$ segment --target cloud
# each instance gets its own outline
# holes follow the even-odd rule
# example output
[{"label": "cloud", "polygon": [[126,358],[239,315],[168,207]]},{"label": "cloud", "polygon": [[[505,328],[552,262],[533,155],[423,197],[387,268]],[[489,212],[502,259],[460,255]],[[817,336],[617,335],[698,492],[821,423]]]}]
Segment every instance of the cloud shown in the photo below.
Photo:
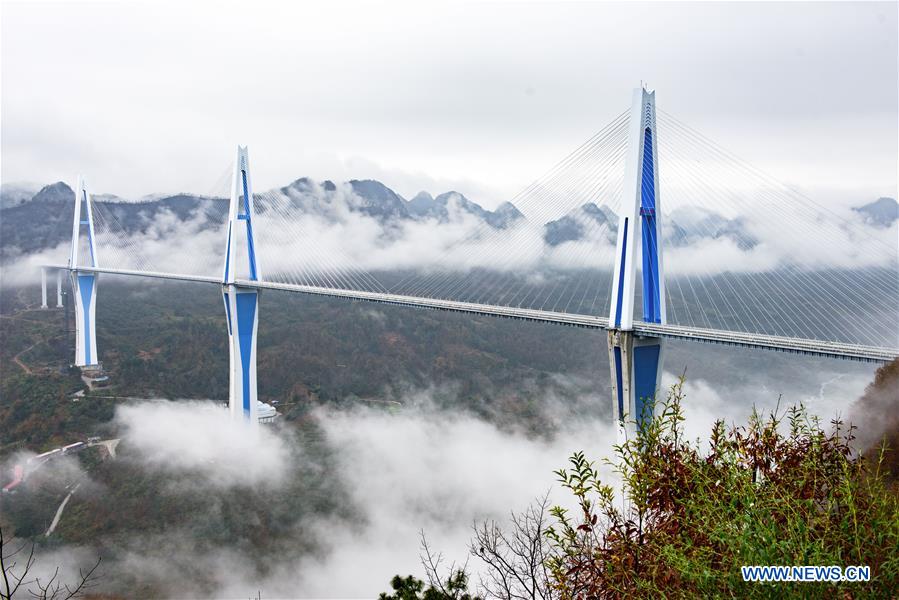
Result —
[{"label": "cloud", "polygon": [[[256,261],[266,282],[425,296],[589,314],[605,314],[609,299],[615,256],[614,239],[605,225],[588,227],[583,239],[552,245],[545,243],[543,223],[521,218],[505,229],[494,229],[463,208],[459,197],[450,198],[446,219],[382,219],[362,212],[368,202],[345,183],[332,190],[315,183],[286,192],[270,191],[255,198]],[[888,346],[893,345],[888,329],[895,326],[897,282],[895,272],[899,256],[895,244],[897,225],[881,229],[866,225],[858,212],[847,209],[820,210],[807,201],[786,204],[771,212],[767,204],[751,205],[722,202],[720,213],[687,204],[689,197],[671,194],[670,211],[663,213],[663,226],[674,230],[663,251],[669,320],[676,324]],[[225,232],[221,219],[227,201],[204,199],[196,205],[160,210],[127,235],[115,224],[111,205],[96,203],[98,256],[101,267],[174,273],[219,278],[223,269]],[[11,286],[37,282],[39,264],[64,263],[67,247],[62,243],[56,248],[16,259],[4,270],[3,281]],[[238,277],[248,278],[245,232],[237,231]],[[866,318],[888,323],[880,332],[863,326]],[[636,264],[642,265],[642,244],[637,243]]]},{"label": "cloud", "polygon": [[64,456],[55,456],[49,460],[45,458],[38,458],[36,453],[29,451],[17,451],[5,457],[0,465],[0,488],[14,481],[14,471],[15,467],[21,467],[24,478],[29,484],[39,488],[49,488],[61,490],[66,486],[85,477],[85,473],[77,459],[70,455]]},{"label": "cloud", "polygon": [[128,445],[139,454],[138,460],[145,468],[191,477],[194,487],[277,486],[283,482],[287,461],[291,459],[287,441],[269,427],[247,428],[243,423],[232,421],[226,407],[210,402],[187,401],[173,402],[159,400],[118,406],[115,421]]},{"label": "cloud", "polygon": [[[2,274],[2,281],[4,285],[11,286],[32,285],[40,281],[40,266],[45,265],[63,265],[67,263],[70,250],[70,244],[62,243],[54,247],[40,252],[16,256],[9,260],[4,262]],[[48,299],[51,288],[55,290],[55,282],[48,275]]]},{"label": "cloud", "polygon": [[[45,585],[55,577],[54,582],[59,582],[64,586],[75,587],[81,580],[82,576],[88,572],[96,563],[97,559],[96,554],[91,548],[82,546],[66,546],[61,548],[57,548],[35,553],[35,562],[28,575],[28,583],[23,583],[19,593],[28,594],[29,589],[34,592],[38,592],[38,588],[34,579],[39,579],[41,583]],[[85,589],[89,594],[100,581],[92,577]],[[18,547],[21,541],[13,540],[14,547]],[[25,559],[20,554],[17,558],[23,563]],[[25,554],[29,550],[31,546],[26,546]],[[102,572],[98,569],[97,573]]]},{"label": "cloud", "polygon": [[[870,372],[856,368],[835,368],[834,370],[816,369],[805,375],[797,375],[795,380],[790,382],[769,374],[765,379],[753,378],[745,383],[733,381],[727,385],[703,377],[688,376],[683,389],[684,397],[683,406],[687,417],[683,427],[688,438],[707,442],[712,426],[716,420],[722,419],[726,426],[745,423],[755,409],[765,417],[776,410],[781,416],[789,406],[803,404],[808,411],[809,415],[819,417],[822,428],[827,429],[831,420],[838,418],[846,420],[851,399],[856,397],[870,379]],[[677,381],[677,375],[666,371],[662,378],[662,388],[667,389]]]},{"label": "cloud", "polygon": [[[886,437],[887,445],[896,444],[890,441],[890,435],[894,441],[899,426],[899,379],[896,375],[896,363],[892,365],[885,365],[882,372],[867,387],[864,394],[848,409],[848,420],[859,428],[854,432],[859,450],[864,451],[882,443]],[[894,447],[890,449],[895,453],[898,449]]]},{"label": "cloud", "polygon": [[[466,273],[479,269],[541,277],[555,271],[596,270],[611,274],[615,248],[605,227],[586,231],[586,238],[553,246],[545,244],[543,224],[522,219],[508,229],[494,230],[473,215],[461,209],[457,198],[450,203],[446,222],[431,219],[382,221],[357,210],[366,203],[345,184],[330,192],[315,184],[299,192],[268,192],[258,199],[255,232],[258,263],[266,279],[349,288],[362,280],[358,273],[397,270],[418,270],[423,277],[435,272]],[[895,227],[882,229],[864,226],[855,212],[811,215],[813,223],[802,221],[810,216],[799,209],[772,215],[761,208],[745,210],[737,224],[743,234],[756,242],[750,247],[742,246],[732,235],[719,235],[702,225],[696,227],[695,238],[687,245],[669,244],[664,250],[666,272],[671,276],[713,276],[725,273],[764,273],[786,268],[808,271],[831,268],[850,269],[893,266],[896,262]],[[101,266],[211,276],[217,276],[222,268],[225,231],[211,222],[207,211],[193,210],[185,221],[164,209],[140,232],[125,236],[120,232],[98,228],[99,253]],[[37,257],[27,257],[15,270],[17,281],[24,269],[54,254],[42,253]],[[245,236],[238,234],[239,255],[244,255]]]},{"label": "cloud", "polygon": [[[79,170],[94,174],[107,189],[133,196],[163,190],[197,189],[230,159],[234,143],[250,143],[269,186],[302,174],[334,179],[347,169],[345,156],[371,156],[386,168],[413,172],[412,178],[392,173],[390,183],[409,195],[421,189],[420,171],[439,179],[469,179],[513,193],[606,118],[623,110],[641,76],[659,89],[661,104],[728,137],[787,179],[863,188],[870,197],[895,190],[896,8],[893,4],[804,4],[676,5],[497,3],[371,5],[358,2],[350,12],[323,2],[288,6],[263,1],[251,15],[228,4],[211,16],[206,6],[96,5],[22,3],[8,8],[3,23],[4,76],[4,179],[67,177]],[[433,36],[435,22],[458,35]],[[73,28],[83,33],[75,45],[68,42]],[[690,31],[670,44],[671,31]],[[61,89],[78,91],[62,101]],[[297,23],[311,24],[298,36]],[[238,31],[245,44],[230,42]],[[809,103],[808,90],[819,91]]]},{"label": "cloud", "polygon": [[[313,183],[300,189],[267,192],[255,198],[256,257],[264,282],[398,294],[604,316],[610,300],[615,248],[607,227],[592,226],[583,239],[552,245],[545,243],[543,224],[522,218],[505,229],[494,229],[463,208],[459,197],[450,199],[446,219],[382,219],[362,212],[369,200],[356,194],[348,183],[329,190]],[[684,204],[690,197],[673,197],[671,213],[663,213],[663,227],[672,214],[683,221],[668,223],[670,229],[693,229],[677,238],[672,232],[663,251],[669,324],[891,347],[896,346],[899,249],[895,246],[898,224],[880,228],[866,225],[860,213],[847,208],[824,210],[801,198],[770,213],[768,203],[745,207],[722,201],[721,213]],[[197,205],[158,210],[152,219],[144,218],[132,234],[110,227],[114,206],[96,204],[98,254],[101,267],[203,276],[217,281],[223,269],[225,230],[221,220],[226,200],[204,198]],[[3,271],[3,282],[12,286],[39,282],[38,266],[49,263],[63,264],[67,248],[63,245],[15,260]],[[248,278],[245,233],[237,231],[238,277]],[[637,242],[638,288],[643,247]],[[868,322],[881,322],[883,327],[871,328]]]},{"label": "cloud", "polygon": [[[430,543],[453,560],[465,561],[473,522],[492,518],[504,524],[511,510],[523,510],[529,501],[555,487],[554,469],[564,466],[572,450],[582,448],[594,455],[604,452],[614,438],[610,424],[594,419],[571,422],[550,439],[529,438],[520,432],[509,432],[474,417],[446,411],[423,410],[419,407],[392,413],[367,408],[319,414],[329,443],[340,450],[339,473],[349,484],[349,500],[363,512],[363,522],[350,526],[332,521],[318,522],[315,527],[327,543],[322,558],[308,558],[301,563],[300,595],[308,597],[370,597],[386,589],[390,577],[395,574],[420,573],[419,536],[423,529]],[[567,505],[569,500],[556,488],[552,500]]]}]

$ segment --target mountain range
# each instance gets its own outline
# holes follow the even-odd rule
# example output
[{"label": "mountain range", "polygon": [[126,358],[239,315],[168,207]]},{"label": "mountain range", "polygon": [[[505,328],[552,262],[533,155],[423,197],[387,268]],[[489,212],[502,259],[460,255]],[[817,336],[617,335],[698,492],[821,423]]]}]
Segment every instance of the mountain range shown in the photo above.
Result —
[{"label": "mountain range", "polygon": [[[340,186],[331,181],[318,182],[304,177],[276,190],[280,198],[288,197],[291,210],[313,215],[334,222],[346,211],[372,218],[386,226],[406,221],[431,220],[439,224],[446,224],[461,215],[467,215],[496,230],[506,229],[527,218],[513,203],[506,202],[491,211],[453,190],[434,196],[424,190],[408,200],[381,182],[374,180],[351,180]],[[0,193],[0,257],[6,258],[52,248],[71,239],[71,209],[75,196],[68,184],[57,182],[33,191],[38,186],[19,184],[4,184]],[[145,232],[160,214],[170,214],[182,221],[199,218],[200,229],[219,228],[226,219],[227,204],[220,199],[189,194],[157,195],[138,201],[130,201],[108,194],[94,196],[95,202],[104,204],[104,214],[112,215],[128,233]],[[750,249],[758,243],[741,218],[729,219],[706,209],[695,207],[682,207],[674,210],[663,222],[663,234],[666,245],[683,246],[705,239],[729,238],[742,250]],[[611,245],[616,240],[619,216],[607,206],[588,201],[560,218],[544,223],[544,240],[550,247],[577,241],[592,235],[604,236]],[[894,198],[882,198],[854,209],[868,226],[889,227],[896,223],[899,206]],[[277,203],[272,202],[270,193],[256,194],[258,213],[283,208],[283,198]]]},{"label": "mountain range", "polygon": [[899,204],[895,199],[887,197],[882,197],[877,200],[864,206],[852,208],[862,216],[866,224],[881,228],[891,227],[899,218]]}]

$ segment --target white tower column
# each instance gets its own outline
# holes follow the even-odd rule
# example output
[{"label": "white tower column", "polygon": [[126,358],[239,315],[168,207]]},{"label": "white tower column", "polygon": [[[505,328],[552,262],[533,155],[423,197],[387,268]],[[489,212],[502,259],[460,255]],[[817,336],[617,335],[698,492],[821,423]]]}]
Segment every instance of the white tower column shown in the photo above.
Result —
[{"label": "white tower column", "polygon": [[42,267],[41,270],[41,286],[42,300],[41,309],[48,309],[47,298],[47,275],[46,268]]},{"label": "white tower column", "polygon": [[62,289],[62,271],[57,269],[56,274],[57,300],[56,308],[63,308]]},{"label": "white tower column", "polygon": [[660,386],[662,355],[662,339],[635,335],[633,329],[637,261],[641,262],[643,311],[642,321],[654,323],[666,323],[666,311],[659,197],[655,93],[642,88],[634,91],[631,113],[623,196],[623,209],[619,225],[609,318],[608,344],[613,394],[613,412],[620,429],[626,431],[628,425],[640,422],[643,417],[652,417],[652,405]]},{"label": "white tower column", "polygon": [[[227,319],[229,342],[229,408],[232,419],[246,421],[254,426],[258,424],[257,403],[256,352],[258,324],[258,289],[238,285],[238,271],[245,272],[248,280],[255,281],[261,278],[256,259],[253,226],[253,198],[247,147],[239,147],[233,176],[222,290]],[[245,249],[237,250],[242,237],[245,241]]]},{"label": "white tower column", "polygon": [[[75,191],[75,204],[72,243],[69,264],[75,308],[76,348],[75,365],[79,367],[94,366],[99,365],[95,322],[96,318],[97,273],[79,270],[81,266],[98,267],[93,224],[91,195],[83,178],[79,175]],[[85,240],[85,257],[81,257],[82,249],[82,235]]]}]

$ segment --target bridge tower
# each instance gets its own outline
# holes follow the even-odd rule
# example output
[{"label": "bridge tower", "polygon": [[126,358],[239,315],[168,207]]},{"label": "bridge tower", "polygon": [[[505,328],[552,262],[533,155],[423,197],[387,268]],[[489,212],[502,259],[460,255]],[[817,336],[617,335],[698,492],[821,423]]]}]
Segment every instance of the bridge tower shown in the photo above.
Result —
[{"label": "bridge tower", "polygon": [[641,263],[643,321],[666,324],[666,312],[658,172],[655,92],[641,88],[634,91],[631,113],[623,194],[622,213],[619,224],[609,319],[608,343],[613,391],[613,411],[621,431],[629,421],[639,423],[643,417],[651,417],[651,407],[645,404],[654,400],[660,384],[662,357],[662,339],[635,335],[633,328],[637,262]]},{"label": "bridge tower", "polygon": [[76,340],[75,365],[79,367],[99,367],[95,321],[98,274],[91,272],[79,271],[80,267],[99,267],[94,232],[91,195],[83,177],[78,175],[75,191],[75,202],[71,251],[68,263],[75,303],[75,320]]},{"label": "bridge tower", "polygon": [[[238,146],[232,184],[222,287],[228,327],[230,363],[229,380],[229,409],[233,420],[247,420],[253,425],[258,424],[256,358],[258,319],[258,290],[237,285],[238,272],[246,269],[249,280],[256,281],[261,278],[256,258],[253,225],[253,199],[247,148]],[[238,252],[240,240],[244,240],[245,252]]]}]

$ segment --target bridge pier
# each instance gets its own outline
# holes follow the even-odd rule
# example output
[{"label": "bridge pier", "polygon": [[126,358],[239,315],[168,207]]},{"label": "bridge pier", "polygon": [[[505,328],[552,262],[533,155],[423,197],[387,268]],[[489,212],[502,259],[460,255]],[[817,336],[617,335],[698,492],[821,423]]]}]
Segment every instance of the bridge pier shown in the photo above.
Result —
[{"label": "bridge pier", "polygon": [[662,340],[658,338],[639,336],[632,331],[613,329],[608,332],[608,346],[610,361],[612,388],[612,412],[618,424],[634,423],[638,424],[653,417],[654,411],[653,403],[660,385],[662,361],[663,357]]},{"label": "bridge pier", "polygon": [[258,423],[257,405],[256,349],[258,326],[258,290],[234,285],[223,285],[223,294],[228,326],[230,367],[229,376],[229,409],[232,419],[242,419],[254,423]]},{"label": "bridge pier", "polygon": [[628,432],[639,426],[644,418],[653,418],[652,404],[659,389],[662,363],[662,339],[635,335],[633,330],[636,289],[636,264],[639,257],[641,263],[642,319],[648,323],[666,324],[666,301],[659,201],[655,93],[641,88],[634,91],[631,113],[623,196],[623,208],[619,225],[609,318],[608,345],[613,394],[612,399],[613,412],[620,431]]},{"label": "bridge pier", "polygon": [[56,271],[57,303],[56,308],[63,308],[62,287],[62,271],[58,269]]},{"label": "bridge pier", "polygon": [[47,298],[47,272],[46,268],[41,267],[41,286],[42,300],[41,309],[48,309]]}]

